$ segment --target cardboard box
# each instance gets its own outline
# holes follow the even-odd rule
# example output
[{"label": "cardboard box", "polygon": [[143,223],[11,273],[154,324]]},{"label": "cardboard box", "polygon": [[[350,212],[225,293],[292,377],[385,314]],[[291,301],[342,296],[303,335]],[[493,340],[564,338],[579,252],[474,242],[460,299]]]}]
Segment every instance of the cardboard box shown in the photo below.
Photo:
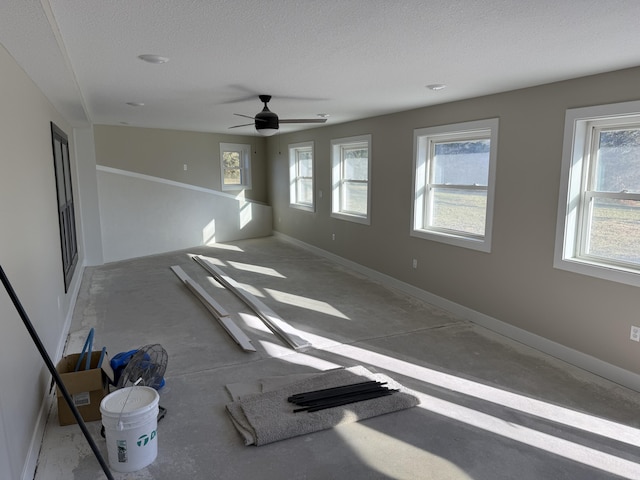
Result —
[{"label": "cardboard box", "polygon": [[[101,351],[95,351],[91,353],[90,369],[84,371],[86,356],[78,372],[74,371],[80,354],[72,354],[61,359],[57,366],[57,370],[66,388],[73,399],[75,405],[85,422],[101,420],[100,402],[109,392],[109,383],[114,377],[109,358],[105,355],[100,369],[98,367]],[[77,423],[73,414],[59,388],[57,388],[57,394],[58,416],[60,425],[68,425]]]}]

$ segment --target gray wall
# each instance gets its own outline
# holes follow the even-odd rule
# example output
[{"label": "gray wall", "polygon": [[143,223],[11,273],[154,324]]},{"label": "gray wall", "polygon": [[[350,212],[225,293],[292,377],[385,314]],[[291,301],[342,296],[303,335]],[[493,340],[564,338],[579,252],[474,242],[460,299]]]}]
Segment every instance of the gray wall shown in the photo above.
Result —
[{"label": "gray wall", "polygon": [[[266,200],[265,141],[260,137],[237,136],[169,130],[111,126],[95,126],[93,131],[95,144],[94,182],[97,175],[97,203],[99,207],[101,256],[104,263],[187,248],[212,242],[219,242],[272,235],[272,208],[262,202]],[[251,190],[221,191],[220,142],[244,143],[252,145],[251,159],[253,178]]]},{"label": "gray wall", "polygon": [[[253,181],[251,189],[245,191],[245,198],[262,202],[267,202],[265,139],[261,137],[231,135],[133,127],[96,125],[94,131],[96,161],[98,165],[162,178],[214,190],[221,191],[219,148],[220,142],[252,144],[251,160]],[[182,168],[187,163],[187,172]]]},{"label": "gray wall", "polygon": [[[629,340],[630,324],[640,324],[640,291],[635,287],[553,269],[553,261],[565,110],[570,108],[640,99],[640,68],[616,72],[478,98],[285,135],[269,141],[269,189],[276,231],[506,323],[634,373],[640,373],[640,345]],[[409,236],[412,194],[413,129],[495,117],[500,118],[492,253],[488,254],[415,238]],[[330,218],[330,139],[372,133],[372,225],[367,226]],[[310,140],[315,142],[317,208],[315,213],[289,208],[287,144]],[[413,258],[418,259],[418,269],[414,270],[411,264]]]},{"label": "gray wall", "polygon": [[126,259],[173,251],[211,243],[268,236],[272,234],[272,209],[265,204],[249,201],[226,194],[181,183],[169,182],[153,177],[143,177],[119,170],[107,170],[103,167],[98,167],[97,176],[100,212],[102,255],[105,263]]},{"label": "gray wall", "polygon": [[[0,262],[50,356],[55,359],[61,354],[82,272],[83,254],[82,238],[79,241],[80,259],[68,294],[64,291],[50,125],[52,120],[69,136],[74,185],[77,184],[73,131],[5,50],[0,46],[0,142],[2,146],[0,184]],[[48,408],[50,376],[27,331],[4,289],[0,287],[0,479],[32,478]],[[80,233],[82,226],[79,221],[76,227]]]}]

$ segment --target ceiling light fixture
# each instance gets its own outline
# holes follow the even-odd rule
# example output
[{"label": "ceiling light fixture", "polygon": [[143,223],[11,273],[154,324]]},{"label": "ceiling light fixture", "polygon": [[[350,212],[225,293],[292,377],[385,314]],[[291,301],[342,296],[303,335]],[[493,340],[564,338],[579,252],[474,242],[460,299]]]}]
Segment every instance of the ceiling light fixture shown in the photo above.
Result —
[{"label": "ceiling light fixture", "polygon": [[169,58],[158,55],[150,54],[144,54],[138,56],[139,59],[149,63],[156,64],[163,64],[168,62]]},{"label": "ceiling light fixture", "polygon": [[444,84],[430,84],[425,87],[433,91],[439,91],[445,89],[447,86]]},{"label": "ceiling light fixture", "polygon": [[279,131],[279,129],[269,128],[263,128],[259,129],[256,129],[257,133],[261,135],[262,136],[271,136],[275,134]]}]

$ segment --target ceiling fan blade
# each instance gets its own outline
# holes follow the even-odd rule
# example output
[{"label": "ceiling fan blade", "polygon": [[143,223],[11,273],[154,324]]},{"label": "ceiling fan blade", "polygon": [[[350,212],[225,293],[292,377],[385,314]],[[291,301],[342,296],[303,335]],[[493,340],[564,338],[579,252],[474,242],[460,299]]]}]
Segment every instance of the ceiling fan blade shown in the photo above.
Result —
[{"label": "ceiling fan blade", "polygon": [[324,123],[328,120],[325,118],[316,118],[312,119],[279,119],[279,123],[283,124],[290,123],[290,124],[297,123]]},{"label": "ceiling fan blade", "polygon": [[256,124],[252,123],[248,123],[250,124],[245,124],[233,126],[229,127],[229,129],[242,127],[249,126],[253,126]]},{"label": "ceiling fan blade", "polygon": [[263,122],[267,120],[260,118],[258,118],[246,115],[234,113],[234,115],[242,117],[251,119],[256,121],[260,121]]},{"label": "ceiling fan blade", "polygon": [[247,115],[234,113],[234,115],[246,118],[252,119],[256,120],[255,119],[253,116],[249,116]]}]

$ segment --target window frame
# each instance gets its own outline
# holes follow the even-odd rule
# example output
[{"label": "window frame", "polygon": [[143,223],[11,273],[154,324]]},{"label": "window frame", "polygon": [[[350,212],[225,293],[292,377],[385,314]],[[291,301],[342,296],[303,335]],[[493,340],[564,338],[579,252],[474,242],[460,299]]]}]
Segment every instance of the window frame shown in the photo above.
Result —
[{"label": "window frame", "polygon": [[[411,218],[410,236],[488,253],[491,252],[496,174],[499,120],[498,118],[489,119],[414,129],[413,182],[413,196]],[[433,158],[431,146],[439,141],[471,141],[480,139],[488,139],[490,143],[489,152],[488,179],[486,187],[473,185],[442,185],[438,184],[438,188],[456,188],[482,190],[487,191],[484,230],[483,235],[462,232],[429,226],[428,217],[433,204],[430,202],[432,186],[430,179]]]},{"label": "window frame", "polygon": [[[371,189],[372,167],[372,134],[361,135],[331,140],[331,168],[332,190],[331,217],[339,219],[367,225],[371,225]],[[343,153],[346,148],[361,148],[365,144],[368,152],[367,163],[367,180],[344,179],[344,160]],[[366,184],[367,190],[366,209],[366,213],[362,214],[357,212],[347,210],[342,208],[344,196],[344,189],[346,185],[354,183]]]},{"label": "window frame", "polygon": [[640,194],[606,193],[594,193],[589,189],[593,178],[591,157],[593,153],[595,138],[594,133],[613,126],[640,126],[640,101],[567,109],[565,116],[561,177],[559,196],[553,266],[557,269],[640,287],[640,269],[625,263],[586,253],[589,216],[589,200],[598,197],[622,198],[640,200]]},{"label": "window frame", "polygon": [[78,250],[75,212],[68,135],[54,123],[50,121],[56,191],[58,211],[59,232],[60,236],[62,267],[65,295],[68,291],[75,271],[79,255]]},{"label": "window frame", "polygon": [[[228,143],[220,142],[220,155],[221,189],[224,191],[248,190],[252,188],[251,161],[251,144],[246,144]],[[239,153],[240,159],[240,163],[239,167],[241,179],[240,184],[235,184],[225,183],[225,176],[224,153],[229,152]]]},{"label": "window frame", "polygon": [[[290,207],[311,212],[315,212],[316,197],[315,192],[315,156],[314,141],[307,141],[288,145],[289,155],[289,170],[290,192],[289,198],[290,200]],[[301,176],[299,170],[299,153],[303,151],[311,151],[311,176],[307,177]],[[311,202],[307,203],[300,200],[298,193],[299,180],[303,178],[311,180]]]}]

